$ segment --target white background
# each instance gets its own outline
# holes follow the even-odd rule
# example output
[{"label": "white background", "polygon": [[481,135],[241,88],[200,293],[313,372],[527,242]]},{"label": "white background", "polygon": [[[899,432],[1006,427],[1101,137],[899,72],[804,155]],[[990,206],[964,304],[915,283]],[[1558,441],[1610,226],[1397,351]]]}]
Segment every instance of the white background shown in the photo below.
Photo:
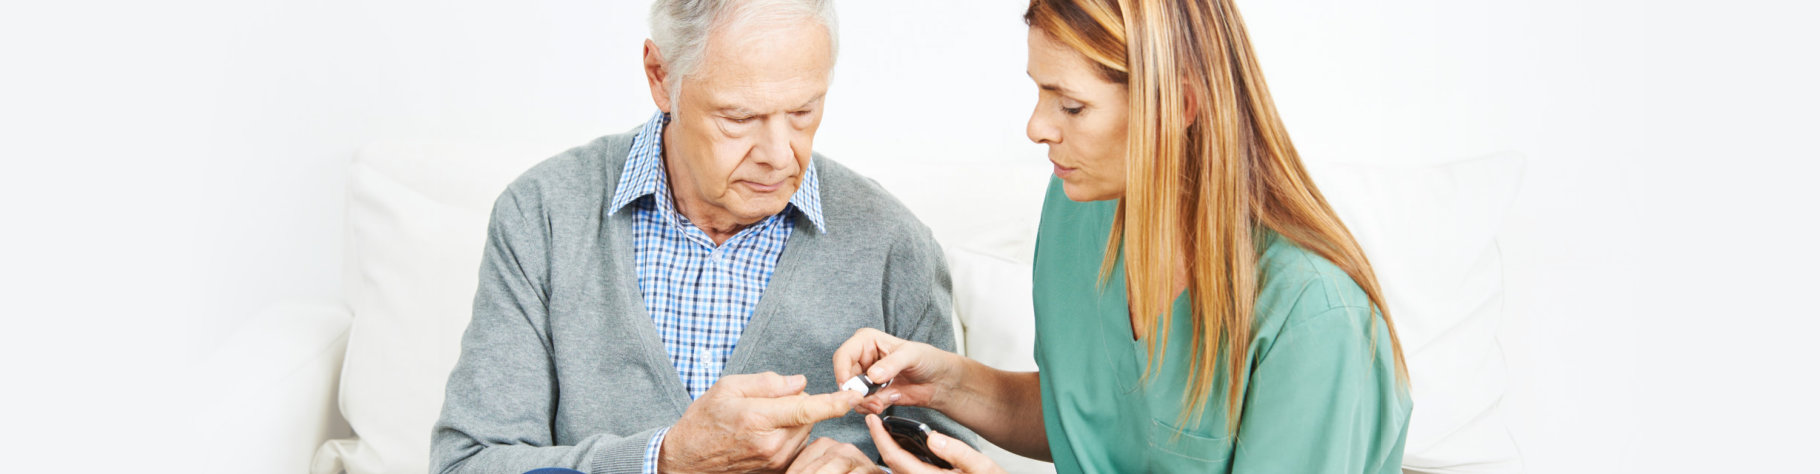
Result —
[{"label": "white background", "polygon": [[[1815,444],[1816,277],[1815,131],[1815,8],[1792,2],[1241,0],[1279,107],[1307,161],[1421,163],[1514,149],[1530,157],[1524,187],[1508,224],[1513,392],[1506,407],[1531,472],[1688,472],[1798,469]],[[183,394],[177,374],[263,306],[282,300],[339,298],[344,169],[357,147],[379,140],[489,140],[550,142],[552,150],[633,127],[652,111],[638,66],[646,1],[367,1],[181,0],[166,2],[63,2],[0,6],[0,251],[5,253],[0,338],[6,458],[120,470],[141,454],[176,459],[199,453],[206,440],[163,437],[182,416],[160,412]],[[1042,160],[1042,150],[1022,137],[1034,90],[1023,76],[1022,1],[902,1],[842,1],[842,55],[818,149],[842,160]]]}]

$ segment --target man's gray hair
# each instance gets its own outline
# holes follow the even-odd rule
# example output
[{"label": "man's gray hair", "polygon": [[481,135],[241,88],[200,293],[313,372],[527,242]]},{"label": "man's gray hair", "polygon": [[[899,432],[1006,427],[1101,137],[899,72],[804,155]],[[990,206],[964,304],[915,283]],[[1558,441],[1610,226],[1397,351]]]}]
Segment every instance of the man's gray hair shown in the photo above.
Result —
[{"label": "man's gray hair", "polygon": [[[810,18],[818,20],[825,26],[829,35],[831,62],[838,52],[838,26],[832,0],[655,0],[651,8],[650,20],[651,38],[669,66],[669,78],[666,82],[677,81],[695,71],[703,57],[709,35],[716,28],[755,21],[766,22]],[[675,82],[671,82],[673,99],[678,89]]]}]

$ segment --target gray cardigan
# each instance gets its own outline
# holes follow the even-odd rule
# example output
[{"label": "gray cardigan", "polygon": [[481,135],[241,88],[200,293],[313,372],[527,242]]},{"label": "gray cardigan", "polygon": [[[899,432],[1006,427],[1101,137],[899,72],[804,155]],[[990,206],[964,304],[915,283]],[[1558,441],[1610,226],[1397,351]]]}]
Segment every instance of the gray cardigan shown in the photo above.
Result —
[{"label": "gray cardigan", "polygon": [[[603,137],[544,161],[513,182],[497,200],[492,213],[471,322],[465,332],[459,361],[449,376],[443,411],[432,433],[432,472],[518,473],[541,467],[565,467],[595,473],[640,471],[647,442],[656,431],[677,421],[691,401],[663,348],[644,305],[635,274],[630,207],[608,216],[607,208],[628,154],[633,133]],[[941,252],[930,231],[879,185],[817,154],[812,161],[819,175],[827,232],[821,233],[801,215],[751,320],[725,366],[723,375],[765,372],[807,375],[809,394],[836,391],[831,353],[859,328],[870,327],[952,351],[955,337],[950,321],[950,282]],[[814,435],[853,443],[877,458],[861,416],[852,414],[815,425]],[[937,430],[973,440],[965,429],[932,410],[899,407],[895,414],[925,421]]]}]

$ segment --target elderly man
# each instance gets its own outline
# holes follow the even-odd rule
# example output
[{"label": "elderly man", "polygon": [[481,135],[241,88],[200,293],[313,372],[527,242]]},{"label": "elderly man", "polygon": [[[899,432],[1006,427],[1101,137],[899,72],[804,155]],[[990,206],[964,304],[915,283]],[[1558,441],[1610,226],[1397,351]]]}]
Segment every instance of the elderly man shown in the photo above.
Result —
[{"label": "elderly man", "polygon": [[[551,466],[593,472],[736,471],[826,468],[840,472],[876,470],[875,453],[861,416],[849,411],[859,395],[838,390],[831,363],[833,351],[859,328],[873,328],[952,350],[948,279],[940,252],[928,229],[875,183],[811,152],[835,58],[836,26],[829,0],[658,0],[652,8],[652,38],[644,46],[644,69],[658,113],[634,132],[601,138],[547,160],[511,184],[495,203],[470,325],[433,436],[432,466],[436,472],[515,473]],[[965,430],[937,413],[900,407],[897,413],[970,440]]]}]

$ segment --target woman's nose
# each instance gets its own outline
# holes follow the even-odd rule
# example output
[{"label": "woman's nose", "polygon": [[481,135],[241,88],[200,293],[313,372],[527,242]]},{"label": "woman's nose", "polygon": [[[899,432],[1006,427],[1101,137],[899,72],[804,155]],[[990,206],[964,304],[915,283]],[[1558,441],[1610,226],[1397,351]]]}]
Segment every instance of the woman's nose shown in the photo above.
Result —
[{"label": "woman's nose", "polygon": [[1052,145],[1059,142],[1059,134],[1051,124],[1037,111],[1033,111],[1026,128],[1027,137],[1034,143]]}]

